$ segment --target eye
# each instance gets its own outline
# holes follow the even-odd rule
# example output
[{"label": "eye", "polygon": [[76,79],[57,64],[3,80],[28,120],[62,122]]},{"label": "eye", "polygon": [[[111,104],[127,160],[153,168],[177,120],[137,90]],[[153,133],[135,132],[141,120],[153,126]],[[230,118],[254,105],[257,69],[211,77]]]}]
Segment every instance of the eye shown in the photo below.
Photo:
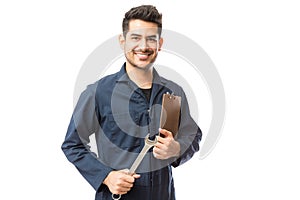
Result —
[{"label": "eye", "polygon": [[151,38],[147,38],[147,41],[151,43],[156,43],[157,41],[156,37],[149,37]]},{"label": "eye", "polygon": [[133,41],[139,41],[140,37],[136,36],[132,36],[131,39]]}]

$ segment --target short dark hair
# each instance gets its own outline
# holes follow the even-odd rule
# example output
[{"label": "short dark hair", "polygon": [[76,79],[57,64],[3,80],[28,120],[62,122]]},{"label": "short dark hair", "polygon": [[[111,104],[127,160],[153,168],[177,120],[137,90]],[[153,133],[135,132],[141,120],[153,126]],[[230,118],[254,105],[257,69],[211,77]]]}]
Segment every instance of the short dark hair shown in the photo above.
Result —
[{"label": "short dark hair", "polygon": [[159,36],[161,35],[162,25],[162,14],[158,12],[158,11],[155,6],[149,5],[144,5],[136,7],[130,9],[129,11],[125,13],[125,17],[124,17],[122,25],[123,33],[124,37],[126,35],[129,29],[129,24],[130,20],[137,19],[144,20],[142,21],[152,22],[158,25],[158,32]]}]

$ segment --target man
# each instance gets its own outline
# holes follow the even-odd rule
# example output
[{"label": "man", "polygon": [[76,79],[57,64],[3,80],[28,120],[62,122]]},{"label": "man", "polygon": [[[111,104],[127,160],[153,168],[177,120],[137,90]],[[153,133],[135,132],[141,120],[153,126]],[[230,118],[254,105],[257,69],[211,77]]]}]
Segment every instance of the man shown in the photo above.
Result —
[{"label": "man", "polygon": [[[171,166],[176,167],[190,159],[199,148],[199,143],[203,134],[190,115],[187,100],[182,88],[173,82],[160,77],[154,68],[153,64],[163,44],[163,39],[161,38],[162,16],[153,6],[144,5],[133,8],[126,13],[123,22],[123,34],[119,36],[119,41],[126,57],[126,61],[119,72],[105,77],[87,87],[80,97],[73,114],[62,149],[69,161],[73,163],[86,180],[95,188],[97,200],[112,199],[112,194],[122,195],[121,199],[168,200],[175,199],[174,185]],[[173,133],[168,130],[160,129],[160,117],[162,97],[165,93],[174,94],[181,97],[181,106],[178,133]],[[157,137],[158,142],[146,155],[135,173],[129,175],[128,170],[144,145],[144,139],[148,133],[151,138]],[[90,151],[88,144],[91,134],[95,134],[97,145],[98,155]],[[176,134],[175,139],[172,134]]]}]

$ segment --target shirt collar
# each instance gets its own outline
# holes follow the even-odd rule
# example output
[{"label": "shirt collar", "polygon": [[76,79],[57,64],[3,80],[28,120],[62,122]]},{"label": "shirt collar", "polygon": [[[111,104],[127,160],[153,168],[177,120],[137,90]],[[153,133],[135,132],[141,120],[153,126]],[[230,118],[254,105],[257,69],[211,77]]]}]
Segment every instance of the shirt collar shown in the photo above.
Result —
[{"label": "shirt collar", "polygon": [[[116,81],[118,83],[124,82],[125,83],[132,82],[132,81],[129,77],[126,72],[126,67],[125,69],[126,63],[124,63],[121,68],[119,72],[118,73],[118,77]],[[158,72],[157,72],[154,67],[153,70],[153,83],[160,85],[165,85],[166,83],[166,82],[163,78],[159,76]]]}]

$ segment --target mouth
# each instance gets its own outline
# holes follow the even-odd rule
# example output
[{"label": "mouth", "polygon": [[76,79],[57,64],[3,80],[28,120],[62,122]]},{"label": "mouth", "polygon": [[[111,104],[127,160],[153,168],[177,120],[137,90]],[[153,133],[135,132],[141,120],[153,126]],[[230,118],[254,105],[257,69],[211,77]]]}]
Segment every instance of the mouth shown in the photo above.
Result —
[{"label": "mouth", "polygon": [[154,53],[151,51],[133,51],[133,53],[137,56],[139,60],[146,60]]},{"label": "mouth", "polygon": [[147,60],[151,54],[152,53],[135,53],[136,56],[141,60]]}]

